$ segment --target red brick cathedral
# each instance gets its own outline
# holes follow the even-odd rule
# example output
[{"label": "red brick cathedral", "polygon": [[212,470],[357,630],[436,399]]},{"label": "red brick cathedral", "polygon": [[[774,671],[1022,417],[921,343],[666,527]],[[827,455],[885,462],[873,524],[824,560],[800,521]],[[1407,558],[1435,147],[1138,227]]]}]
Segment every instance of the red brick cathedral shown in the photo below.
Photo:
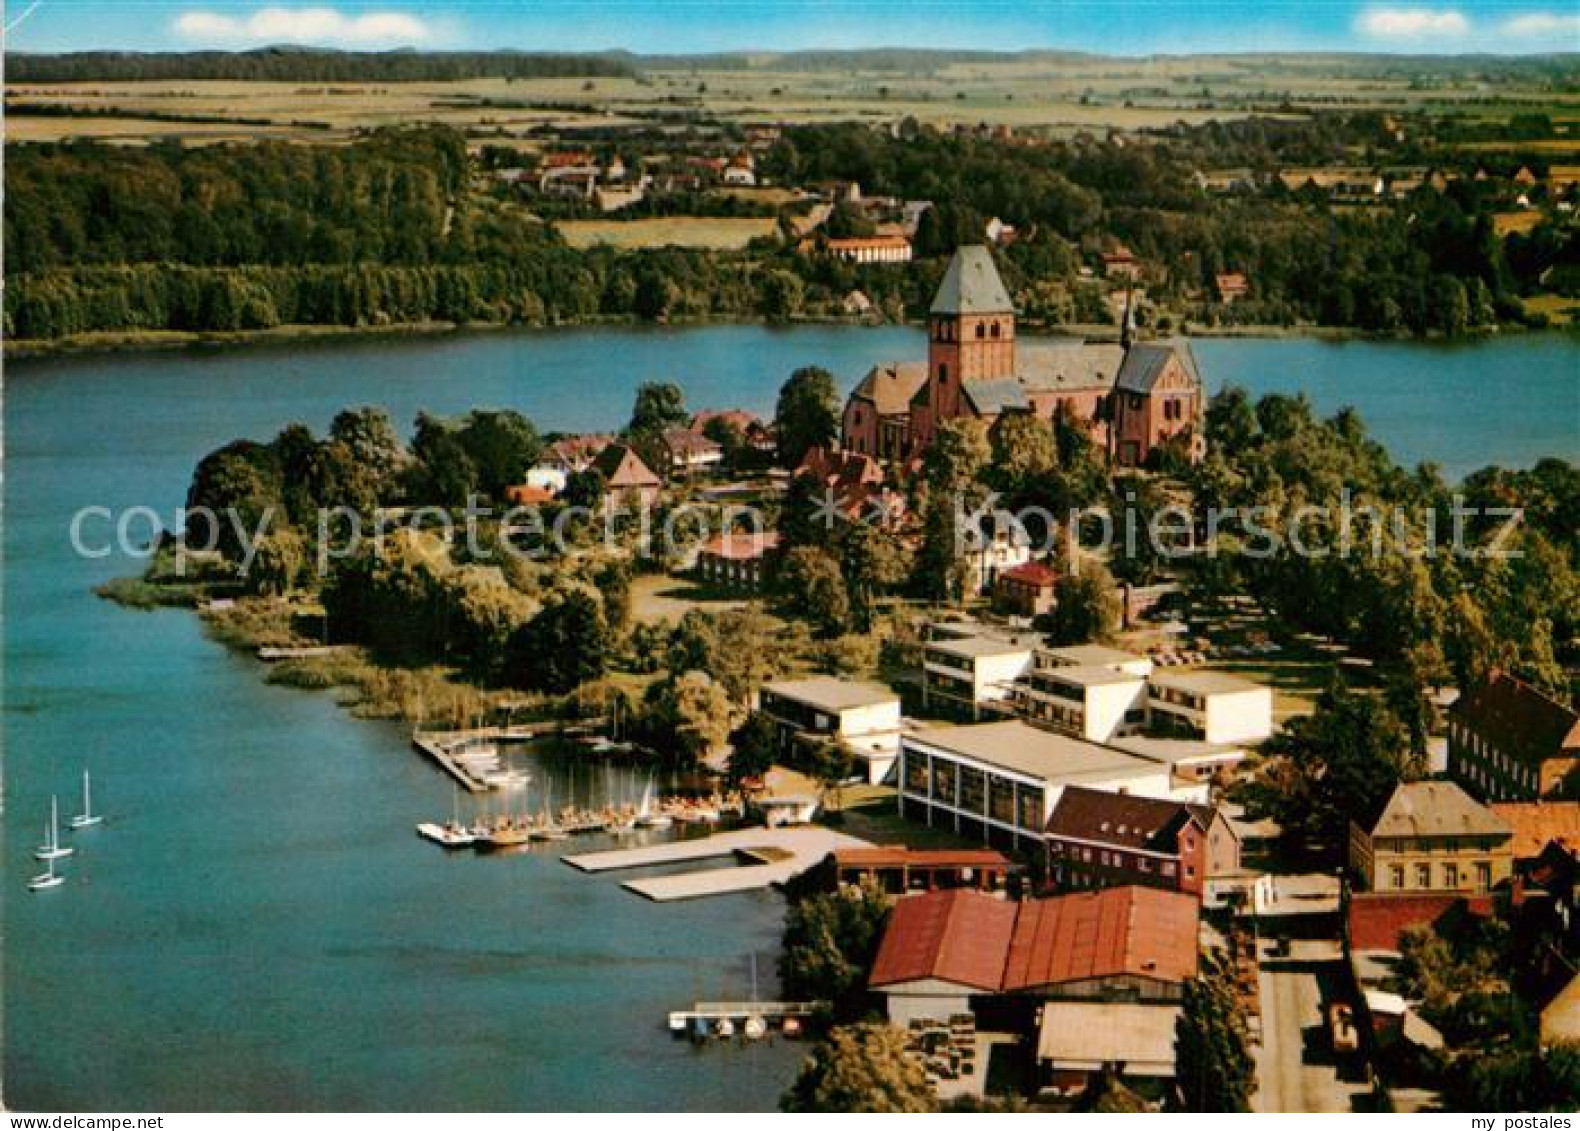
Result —
[{"label": "red brick cathedral", "polygon": [[1192,460],[1202,455],[1201,415],[1204,408],[1200,375],[1188,344],[1182,340],[1133,344],[1072,342],[1017,348],[1015,310],[987,247],[969,246],[957,250],[930,307],[928,363],[891,362],[874,367],[852,393],[843,416],[842,443],[849,450],[887,460],[905,460],[925,452],[942,421],[973,416],[991,425],[1007,414],[1026,411],[1049,421],[1062,405],[1089,424],[1094,439],[1118,462],[1131,466],[1143,463],[1153,450],[1177,436],[1185,436]]}]

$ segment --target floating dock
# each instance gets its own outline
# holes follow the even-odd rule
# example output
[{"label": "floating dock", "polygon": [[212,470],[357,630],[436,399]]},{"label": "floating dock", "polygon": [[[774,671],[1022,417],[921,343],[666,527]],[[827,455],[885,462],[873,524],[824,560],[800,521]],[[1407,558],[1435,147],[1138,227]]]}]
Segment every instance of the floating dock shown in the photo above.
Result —
[{"label": "floating dock", "polygon": [[436,763],[463,788],[472,793],[490,792],[495,786],[475,775],[458,757],[469,747],[491,743],[526,742],[549,734],[576,733],[602,724],[602,719],[543,722],[506,727],[494,727],[444,731],[413,731],[412,745]]},{"label": "floating dock", "polygon": [[820,1002],[720,1001],[716,1002],[696,1002],[692,1009],[671,1011],[668,1015],[668,1027],[672,1033],[694,1032],[698,1021],[708,1026],[710,1032],[719,1020],[727,1020],[742,1027],[748,1018],[757,1017],[766,1023],[777,1024],[782,1029],[785,1018],[803,1020],[811,1017],[828,1004]]},{"label": "floating dock", "polygon": [[564,856],[564,863],[590,873],[732,858],[745,863],[672,875],[638,878],[624,882],[623,887],[648,899],[661,902],[758,890],[780,885],[814,867],[836,849],[871,847],[867,841],[818,826],[741,829],[698,838],[632,848]]}]

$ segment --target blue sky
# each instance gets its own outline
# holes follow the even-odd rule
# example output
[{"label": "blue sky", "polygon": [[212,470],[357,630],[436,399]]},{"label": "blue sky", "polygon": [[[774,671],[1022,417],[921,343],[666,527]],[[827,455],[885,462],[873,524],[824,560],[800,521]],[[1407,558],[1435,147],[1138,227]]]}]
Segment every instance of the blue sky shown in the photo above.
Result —
[{"label": "blue sky", "polygon": [[1351,0],[988,0],[906,0],[538,0],[420,3],[385,0],[366,2],[257,3],[226,0],[4,0],[10,50],[61,51],[107,48],[133,50],[240,49],[282,42],[356,48],[596,50],[610,48],[657,52],[892,46],[1000,49],[1047,48],[1130,54],[1273,50],[1351,50],[1417,53],[1580,51],[1580,0],[1476,0],[1464,3],[1358,2]]}]

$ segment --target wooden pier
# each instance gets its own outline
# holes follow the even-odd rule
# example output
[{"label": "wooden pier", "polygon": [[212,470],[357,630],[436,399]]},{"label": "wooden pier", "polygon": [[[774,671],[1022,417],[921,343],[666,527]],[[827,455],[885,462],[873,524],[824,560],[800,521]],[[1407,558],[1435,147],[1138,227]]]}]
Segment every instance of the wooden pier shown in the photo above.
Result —
[{"label": "wooden pier", "polygon": [[602,719],[556,720],[503,727],[490,727],[441,731],[414,731],[412,737],[413,746],[436,763],[463,788],[472,793],[488,792],[494,789],[493,785],[474,776],[455,756],[469,746],[489,742],[501,743],[524,742],[552,734],[579,732],[604,725]]}]

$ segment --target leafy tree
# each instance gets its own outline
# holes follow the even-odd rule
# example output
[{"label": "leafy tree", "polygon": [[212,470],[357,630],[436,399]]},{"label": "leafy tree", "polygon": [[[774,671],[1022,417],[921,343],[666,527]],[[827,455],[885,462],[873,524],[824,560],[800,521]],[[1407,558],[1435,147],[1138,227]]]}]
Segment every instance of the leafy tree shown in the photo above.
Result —
[{"label": "leafy tree", "polygon": [[932,1112],[938,1109],[937,1096],[920,1063],[906,1053],[904,1033],[885,1024],[865,1023],[833,1029],[805,1061],[795,1082],[781,1100],[781,1108],[788,1112],[869,1113]]},{"label": "leafy tree", "polygon": [[[343,410],[336,415],[330,426],[329,439],[345,446],[353,462],[373,475],[375,490],[380,497],[409,457],[387,412],[381,408],[366,406],[360,408]],[[335,505],[336,500],[329,500],[329,505]]]},{"label": "leafy tree", "polygon": [[585,509],[589,511],[596,511],[602,507],[607,489],[605,478],[595,467],[573,472],[566,477],[566,484],[560,496],[561,500],[568,505]]},{"label": "leafy tree", "polygon": [[185,505],[190,512],[205,508],[213,515],[212,524],[189,517],[186,535],[200,545],[211,544],[228,559],[239,562],[246,554],[236,525],[250,532],[257,532],[267,516],[271,525],[285,521],[280,468],[272,448],[247,440],[237,440],[207,455],[196,467]]},{"label": "leafy tree", "polygon": [[771,768],[779,754],[779,726],[771,717],[761,712],[753,712],[731,737],[732,750],[726,775],[730,787],[738,789],[745,780],[760,778]]},{"label": "leafy tree", "polygon": [[552,595],[538,614],[510,635],[505,663],[506,678],[515,686],[561,694],[601,677],[606,669],[612,644],[611,634],[599,595],[580,586]]},{"label": "leafy tree", "polygon": [[519,413],[509,410],[475,411],[467,416],[459,429],[458,438],[476,471],[478,486],[484,494],[496,500],[503,499],[506,488],[522,482],[528,469],[535,464],[542,450],[542,444],[534,425]]},{"label": "leafy tree", "polygon": [[631,435],[657,436],[668,430],[685,426],[689,420],[683,391],[677,384],[666,382],[645,382],[639,386],[635,396],[631,418],[627,426],[627,433]]},{"label": "leafy tree", "polygon": [[875,883],[866,882],[827,893],[811,894],[794,902],[787,912],[780,969],[784,992],[793,1000],[829,1000],[839,1016],[854,1016],[864,1000],[866,978],[876,955],[892,900]]},{"label": "leafy tree", "polygon": [[1088,559],[1082,562],[1079,569],[1060,579],[1055,607],[1047,617],[1047,630],[1054,644],[1073,644],[1104,641],[1111,638],[1120,620],[1120,604],[1113,577],[1100,562]]},{"label": "leafy tree", "polygon": [[779,583],[792,607],[804,615],[823,636],[836,636],[848,629],[851,619],[851,603],[839,564],[827,551],[811,546],[801,546],[790,551],[780,568]]},{"label": "leafy tree", "polygon": [[421,413],[417,419],[413,445],[415,461],[410,470],[413,482],[412,495],[423,504],[453,508],[463,507],[478,490],[477,468],[453,424],[427,413]]},{"label": "leafy tree", "polygon": [[784,671],[785,649],[782,633],[776,624],[758,610],[746,608],[712,613],[699,610],[688,611],[676,626],[664,665],[675,676],[690,670],[708,671],[723,686],[734,703],[743,708],[749,704],[762,684]]},{"label": "leafy tree", "polygon": [[871,630],[876,597],[902,584],[907,576],[910,564],[904,550],[895,538],[879,526],[859,521],[848,528],[839,542],[840,565],[849,601],[851,625],[856,632],[865,633]]},{"label": "leafy tree", "polygon": [[1032,413],[1017,412],[1004,415],[990,433],[993,472],[1006,490],[1015,491],[1034,478],[1047,475],[1058,467],[1058,452],[1052,426]]},{"label": "leafy tree", "polygon": [[1204,952],[1197,976],[1186,983],[1181,1011],[1176,1024],[1176,1079],[1180,1106],[1184,1111],[1241,1113],[1250,1111],[1250,1100],[1255,1091],[1255,1067],[1244,1017],[1236,997],[1232,976],[1218,951]]},{"label": "leafy tree", "polygon": [[811,365],[795,370],[780,390],[774,418],[780,463],[791,468],[798,466],[811,448],[833,446],[839,432],[839,411],[837,391],[833,376],[825,369]]},{"label": "leafy tree", "polygon": [[1267,807],[1281,825],[1287,840],[1295,846],[1325,845],[1330,854],[1338,855],[1346,843],[1350,820],[1364,823],[1375,816],[1407,772],[1413,771],[1406,730],[1378,696],[1354,691],[1337,682],[1321,695],[1313,715],[1294,718],[1262,748],[1270,763]]},{"label": "leafy tree", "polygon": [[928,454],[926,488],[923,511],[924,538],[917,569],[919,583],[928,596],[944,601],[963,598],[966,562],[962,551],[982,532],[964,529],[964,518],[973,513],[986,497],[979,481],[992,456],[984,425],[975,419],[948,420],[939,428]]},{"label": "leafy tree", "polygon": [[724,745],[730,733],[732,710],[730,699],[723,687],[703,671],[689,671],[651,685],[645,697],[642,728],[650,744],[670,754],[679,765],[688,766],[711,754]]}]

